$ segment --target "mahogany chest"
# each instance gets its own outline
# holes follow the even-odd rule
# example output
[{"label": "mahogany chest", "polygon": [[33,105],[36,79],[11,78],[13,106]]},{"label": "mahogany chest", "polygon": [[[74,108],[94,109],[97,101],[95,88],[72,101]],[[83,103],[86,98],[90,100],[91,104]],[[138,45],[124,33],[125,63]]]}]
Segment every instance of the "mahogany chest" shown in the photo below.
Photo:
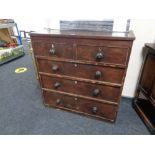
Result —
[{"label": "mahogany chest", "polygon": [[125,78],[130,55],[133,42],[134,36],[132,32],[105,32],[95,31],[73,30],[43,30],[45,31],[31,33],[31,37],[33,50],[38,73],[40,83],[44,100],[45,105],[51,107],[57,108],[84,115],[90,116],[96,118],[111,121],[111,122],[115,121],[117,114],[121,97],[122,90]]}]

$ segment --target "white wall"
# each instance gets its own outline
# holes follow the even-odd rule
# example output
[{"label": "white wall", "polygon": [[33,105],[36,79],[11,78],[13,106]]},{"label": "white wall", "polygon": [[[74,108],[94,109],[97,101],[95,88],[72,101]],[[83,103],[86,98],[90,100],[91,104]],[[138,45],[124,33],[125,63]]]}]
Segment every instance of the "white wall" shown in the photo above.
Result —
[{"label": "white wall", "polygon": [[127,73],[127,74],[123,91],[123,95],[125,96],[132,97],[134,96],[135,89],[137,82],[142,61],[142,48],[143,48],[145,43],[155,43],[155,19],[132,19],[131,22],[131,28],[134,32],[136,37],[136,39],[134,42],[132,52],[130,59],[128,68]]},{"label": "white wall", "polygon": [[[44,29],[42,28],[46,28],[59,29],[60,27],[60,20],[84,20],[83,18],[79,19],[81,18],[70,19],[72,18],[60,18],[54,19],[46,18],[48,19],[44,18],[40,19],[36,18],[35,20],[31,18],[24,18],[26,19],[20,18],[15,18],[14,20],[17,22],[18,26],[18,27],[20,30],[31,31],[38,31]],[[115,23],[114,21],[114,26],[113,30],[116,31],[125,31],[126,29],[126,27],[127,19],[114,19]],[[97,19],[86,18],[86,20],[103,20],[105,19],[96,18]],[[108,18],[104,18],[106,19]]]}]

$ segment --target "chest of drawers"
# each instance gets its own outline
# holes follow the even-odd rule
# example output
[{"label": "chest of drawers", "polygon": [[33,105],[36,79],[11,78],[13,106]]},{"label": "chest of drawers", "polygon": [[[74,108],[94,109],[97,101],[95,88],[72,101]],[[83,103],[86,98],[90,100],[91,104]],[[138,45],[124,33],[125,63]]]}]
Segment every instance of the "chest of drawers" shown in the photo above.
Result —
[{"label": "chest of drawers", "polygon": [[31,36],[33,50],[38,73],[40,83],[42,90],[45,105],[51,107],[57,108],[80,114],[89,116],[100,119],[107,120],[113,122],[116,118],[119,106],[123,86],[134,37],[132,32],[121,33],[117,32],[101,32],[97,31],[63,30],[64,31],[55,30],[46,31],[32,33]]}]

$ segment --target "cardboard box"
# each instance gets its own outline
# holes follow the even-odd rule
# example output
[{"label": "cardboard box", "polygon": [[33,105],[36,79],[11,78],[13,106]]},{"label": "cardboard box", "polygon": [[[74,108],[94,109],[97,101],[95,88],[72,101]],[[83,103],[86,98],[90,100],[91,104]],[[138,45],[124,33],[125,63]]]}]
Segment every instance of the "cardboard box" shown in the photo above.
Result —
[{"label": "cardboard box", "polygon": [[0,29],[0,40],[3,40],[9,43],[14,43],[14,41],[11,37],[8,29],[6,28],[2,29]]}]

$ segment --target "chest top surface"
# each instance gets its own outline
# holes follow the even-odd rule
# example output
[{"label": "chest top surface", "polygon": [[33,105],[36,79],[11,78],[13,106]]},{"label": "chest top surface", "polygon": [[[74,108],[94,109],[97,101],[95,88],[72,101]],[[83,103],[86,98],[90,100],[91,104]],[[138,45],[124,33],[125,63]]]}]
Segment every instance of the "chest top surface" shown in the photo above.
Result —
[{"label": "chest top surface", "polygon": [[44,30],[36,32],[33,32],[29,35],[33,37],[34,36],[41,36],[39,37],[46,36],[58,37],[75,38],[88,38],[97,39],[95,38],[102,39],[119,40],[134,40],[135,38],[135,37],[132,31],[126,32],[110,32],[98,31],[82,30],[60,30],[56,29],[58,30],[50,29],[44,29]]}]

